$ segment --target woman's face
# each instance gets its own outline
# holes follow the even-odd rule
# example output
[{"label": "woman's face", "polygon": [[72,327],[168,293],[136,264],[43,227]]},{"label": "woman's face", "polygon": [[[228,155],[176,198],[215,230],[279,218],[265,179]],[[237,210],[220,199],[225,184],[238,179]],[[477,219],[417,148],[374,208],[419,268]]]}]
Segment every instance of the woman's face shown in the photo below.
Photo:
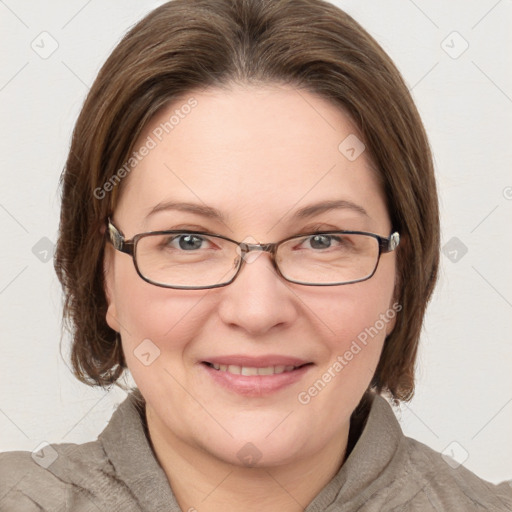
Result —
[{"label": "woman's face", "polygon": [[[258,253],[245,264],[235,281],[224,287],[206,290],[167,289],[147,283],[138,276],[131,257],[108,246],[105,263],[109,304],[107,319],[110,326],[120,333],[128,367],[146,401],[149,427],[175,449],[185,446],[233,464],[256,463],[272,466],[308,458],[325,448],[346,442],[349,419],[374,374],[386,335],[394,326],[395,253],[384,254],[372,279],[343,286],[304,286],[284,281],[274,270],[269,253]],[[206,231],[240,241],[273,243],[298,233],[319,230],[360,230],[388,237],[392,228],[381,189],[366,157],[354,127],[341,110],[313,94],[287,87],[234,87],[230,90],[211,89],[184,97],[158,114],[137,142],[139,161],[128,177],[112,220],[128,239],[141,232],[177,229]],[[266,375],[237,375],[240,365]],[[304,365],[300,368],[275,375],[276,367]],[[206,363],[235,366],[217,370]],[[340,201],[336,207],[326,208],[326,202]]]}]

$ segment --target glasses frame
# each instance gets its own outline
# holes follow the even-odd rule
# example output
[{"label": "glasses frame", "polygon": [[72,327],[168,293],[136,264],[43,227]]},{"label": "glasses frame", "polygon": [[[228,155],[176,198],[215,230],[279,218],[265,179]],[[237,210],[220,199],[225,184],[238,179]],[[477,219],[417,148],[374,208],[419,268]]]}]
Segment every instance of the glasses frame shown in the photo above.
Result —
[{"label": "glasses frame", "polygon": [[[338,286],[366,281],[375,275],[381,255],[394,251],[400,243],[400,236],[397,231],[393,231],[388,238],[369,232],[344,230],[324,231],[318,231],[290,236],[278,242],[262,244],[250,244],[236,241],[225,236],[201,231],[174,230],[152,231],[137,234],[127,241],[122,232],[112,223],[111,219],[107,217],[107,229],[106,236],[115,249],[132,257],[136,271],[143,280],[153,285],[165,288],[189,290],[210,289],[223,287],[232,283],[239,274],[244,264],[246,255],[252,251],[266,252],[270,254],[273,266],[279,276],[289,282],[305,286]],[[216,237],[231,242],[239,247],[241,257],[236,272],[228,282],[206,286],[180,286],[158,283],[144,276],[139,269],[136,257],[136,248],[138,241],[145,237],[155,235],[171,235],[180,233]],[[370,275],[360,279],[337,283],[311,283],[290,279],[283,275],[279,268],[275,258],[277,250],[280,245],[293,239],[322,234],[348,234],[365,235],[375,238],[378,243],[379,251],[376,264]]]}]

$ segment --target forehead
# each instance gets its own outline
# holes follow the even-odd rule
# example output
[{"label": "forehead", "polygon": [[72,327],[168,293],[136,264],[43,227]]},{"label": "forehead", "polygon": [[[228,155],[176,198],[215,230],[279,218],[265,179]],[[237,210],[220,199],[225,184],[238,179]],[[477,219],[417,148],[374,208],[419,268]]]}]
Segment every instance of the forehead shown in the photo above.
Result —
[{"label": "forehead", "polygon": [[[316,201],[343,199],[358,203],[366,203],[370,217],[386,216],[382,194],[377,179],[365,152],[353,159],[364,147],[350,118],[338,107],[314,94],[288,86],[234,86],[229,89],[212,89],[190,93],[162,109],[150,122],[135,144],[135,150],[145,145],[152,148],[140,160],[128,177],[119,207],[124,210],[129,200],[133,217],[147,212],[163,201],[195,202],[214,207],[229,216],[254,217],[262,222],[266,215],[284,216],[294,208],[298,209]],[[347,144],[354,152],[346,154]]]}]

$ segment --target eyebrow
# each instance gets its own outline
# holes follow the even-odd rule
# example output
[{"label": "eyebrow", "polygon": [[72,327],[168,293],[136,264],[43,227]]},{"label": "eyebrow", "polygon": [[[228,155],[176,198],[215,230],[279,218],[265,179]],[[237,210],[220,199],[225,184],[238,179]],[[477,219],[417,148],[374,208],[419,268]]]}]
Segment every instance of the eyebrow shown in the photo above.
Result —
[{"label": "eyebrow", "polygon": [[354,211],[366,217],[369,217],[367,211],[361,206],[347,200],[334,200],[330,201],[324,201],[299,209],[293,216],[293,218],[306,218],[337,209],[345,209]]},{"label": "eyebrow", "polygon": [[212,207],[193,203],[166,201],[158,204],[150,210],[146,217],[147,218],[161,211],[174,210],[192,213],[224,222],[225,219],[222,213],[218,210]]},{"label": "eyebrow", "polygon": [[[150,210],[146,217],[147,218],[161,211],[174,210],[192,213],[223,222],[226,220],[224,215],[218,210],[212,207],[193,203],[166,201],[158,204]],[[293,214],[292,218],[302,219],[315,216],[319,214],[338,209],[354,211],[364,216],[370,217],[363,207],[347,200],[332,200],[330,201],[325,201],[313,204],[302,208]]]}]

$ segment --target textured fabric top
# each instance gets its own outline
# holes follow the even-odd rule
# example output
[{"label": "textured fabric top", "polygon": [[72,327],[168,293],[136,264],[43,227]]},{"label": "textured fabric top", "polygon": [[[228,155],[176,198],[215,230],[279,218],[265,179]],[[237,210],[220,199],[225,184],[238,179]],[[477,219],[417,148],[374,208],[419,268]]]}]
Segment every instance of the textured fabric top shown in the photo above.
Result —
[{"label": "textured fabric top", "polygon": [[[96,441],[82,444],[65,443],[49,445],[39,455],[21,451],[0,453],[0,512],[62,512],[66,511],[81,512],[181,512],[166,476],[154,454],[147,433],[144,402],[139,390],[135,389],[121,403]],[[445,461],[442,456],[425,445],[404,435],[389,403],[377,394],[373,399],[366,423],[352,450],[337,474],[320,492],[308,506],[305,512],[320,512],[447,511],[451,512],[494,511],[512,511],[512,486],[506,482],[496,485],[484,481],[462,466],[454,468]]]}]

